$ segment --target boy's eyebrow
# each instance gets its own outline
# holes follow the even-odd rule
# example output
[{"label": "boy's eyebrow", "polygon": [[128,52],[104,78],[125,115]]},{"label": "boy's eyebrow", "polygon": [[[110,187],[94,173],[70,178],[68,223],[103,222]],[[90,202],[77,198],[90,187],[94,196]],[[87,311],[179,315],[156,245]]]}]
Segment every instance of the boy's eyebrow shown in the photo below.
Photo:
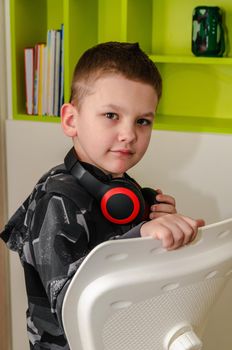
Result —
[{"label": "boy's eyebrow", "polygon": [[123,108],[117,105],[109,103],[109,104],[104,105],[101,107],[106,108],[112,109],[119,110],[123,111]]},{"label": "boy's eyebrow", "polygon": [[154,112],[146,112],[148,113],[143,113],[140,115],[144,116],[148,116],[149,117],[150,116],[154,118],[155,114]]},{"label": "boy's eyebrow", "polygon": [[[117,105],[113,104],[107,104],[102,106],[103,108],[107,108],[115,110],[123,111],[123,108]],[[154,118],[155,114],[153,111],[148,111],[150,112],[140,113],[139,114],[139,115],[144,116],[150,117]]]}]

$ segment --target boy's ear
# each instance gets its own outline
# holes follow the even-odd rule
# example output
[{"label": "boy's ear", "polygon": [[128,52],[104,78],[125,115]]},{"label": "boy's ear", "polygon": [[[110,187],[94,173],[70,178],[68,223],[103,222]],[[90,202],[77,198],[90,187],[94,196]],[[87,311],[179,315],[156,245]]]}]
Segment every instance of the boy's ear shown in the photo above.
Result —
[{"label": "boy's ear", "polygon": [[70,103],[65,103],[61,108],[61,123],[63,130],[66,135],[70,137],[74,137],[77,136],[76,120],[77,114],[76,108]]}]

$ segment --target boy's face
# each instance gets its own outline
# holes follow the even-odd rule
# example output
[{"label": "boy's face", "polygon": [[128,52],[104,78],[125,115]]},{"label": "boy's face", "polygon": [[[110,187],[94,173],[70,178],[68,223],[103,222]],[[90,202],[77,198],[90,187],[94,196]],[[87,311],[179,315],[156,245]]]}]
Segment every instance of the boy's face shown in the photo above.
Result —
[{"label": "boy's face", "polygon": [[75,112],[73,118],[73,122],[75,130],[75,134],[73,138],[76,151],[80,160],[95,165],[106,173],[111,174],[115,177],[121,177],[123,173],[135,165],[143,156],[148,146],[150,140],[154,115],[158,102],[157,95],[153,87],[145,83],[129,80],[120,75],[113,74],[104,76],[96,80],[91,88],[91,92],[84,97],[82,102],[80,108],[74,108]]}]

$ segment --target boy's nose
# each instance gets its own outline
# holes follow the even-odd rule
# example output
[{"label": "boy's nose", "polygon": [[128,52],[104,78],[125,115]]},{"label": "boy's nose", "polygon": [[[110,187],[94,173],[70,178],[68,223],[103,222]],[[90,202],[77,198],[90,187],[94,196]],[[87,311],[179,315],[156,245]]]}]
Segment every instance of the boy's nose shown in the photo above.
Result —
[{"label": "boy's nose", "polygon": [[119,139],[119,141],[124,141],[131,142],[135,140],[136,138],[135,126],[129,125],[123,124],[125,125],[122,125],[119,131],[118,137]]}]

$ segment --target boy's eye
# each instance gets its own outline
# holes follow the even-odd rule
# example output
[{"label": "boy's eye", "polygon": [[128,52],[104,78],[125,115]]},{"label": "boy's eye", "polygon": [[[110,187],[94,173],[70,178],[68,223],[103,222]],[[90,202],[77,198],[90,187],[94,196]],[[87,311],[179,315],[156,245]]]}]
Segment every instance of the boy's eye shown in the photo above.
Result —
[{"label": "boy's eye", "polygon": [[141,119],[138,119],[137,123],[140,125],[144,126],[149,125],[151,125],[152,121],[151,123],[151,120],[143,118],[139,118]]},{"label": "boy's eye", "polygon": [[105,116],[109,119],[115,120],[118,119],[118,115],[115,113],[111,112],[107,112],[106,114],[105,112]]}]

